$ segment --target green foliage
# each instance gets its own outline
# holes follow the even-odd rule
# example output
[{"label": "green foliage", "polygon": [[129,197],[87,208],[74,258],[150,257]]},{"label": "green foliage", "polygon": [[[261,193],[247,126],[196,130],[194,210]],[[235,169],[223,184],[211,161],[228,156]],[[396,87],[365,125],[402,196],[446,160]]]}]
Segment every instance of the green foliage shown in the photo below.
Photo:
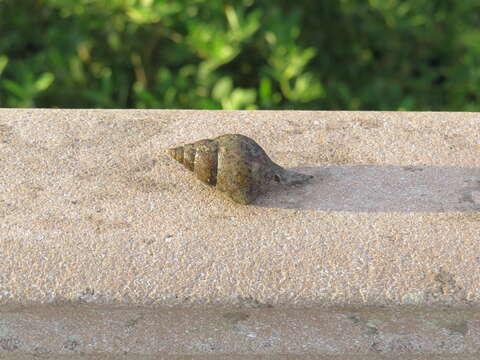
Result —
[{"label": "green foliage", "polygon": [[475,0],[302,0],[296,1],[236,0],[0,0],[0,106],[15,107],[256,109],[421,110],[480,110],[478,90],[480,84],[480,3]]}]

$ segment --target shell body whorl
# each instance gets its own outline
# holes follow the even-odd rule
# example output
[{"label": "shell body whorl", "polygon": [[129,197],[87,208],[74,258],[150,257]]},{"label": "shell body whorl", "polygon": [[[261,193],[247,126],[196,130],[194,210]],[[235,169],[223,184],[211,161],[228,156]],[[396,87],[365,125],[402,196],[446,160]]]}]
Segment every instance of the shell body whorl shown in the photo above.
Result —
[{"label": "shell body whorl", "polygon": [[198,179],[207,184],[214,187],[234,201],[243,204],[247,204],[255,200],[261,193],[265,191],[272,182],[276,182],[284,184],[293,184],[302,183],[312,178],[312,175],[306,175],[287,170],[274,163],[260,146],[252,139],[239,134],[226,134],[213,139],[206,139],[166,150],[168,154],[195,174]]}]

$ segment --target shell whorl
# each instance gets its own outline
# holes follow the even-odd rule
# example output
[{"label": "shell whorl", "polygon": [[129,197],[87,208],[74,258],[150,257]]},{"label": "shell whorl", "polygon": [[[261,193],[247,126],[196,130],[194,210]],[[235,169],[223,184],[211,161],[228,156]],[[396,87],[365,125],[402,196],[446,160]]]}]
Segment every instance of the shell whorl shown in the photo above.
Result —
[{"label": "shell whorl", "polygon": [[179,162],[185,166],[189,170],[193,172],[199,180],[215,187],[217,180],[218,154],[218,143],[214,140],[206,139],[170,149],[168,149],[168,153]]},{"label": "shell whorl", "polygon": [[297,173],[283,168],[273,162],[259,145],[252,139],[239,134],[226,134],[213,139],[205,139],[192,143],[168,149],[167,153],[189,170],[193,172],[198,179],[207,184],[214,187],[238,203],[247,204],[255,200],[258,195],[265,191],[267,185],[273,182],[278,182],[284,184],[292,184],[303,183],[314,176]]}]

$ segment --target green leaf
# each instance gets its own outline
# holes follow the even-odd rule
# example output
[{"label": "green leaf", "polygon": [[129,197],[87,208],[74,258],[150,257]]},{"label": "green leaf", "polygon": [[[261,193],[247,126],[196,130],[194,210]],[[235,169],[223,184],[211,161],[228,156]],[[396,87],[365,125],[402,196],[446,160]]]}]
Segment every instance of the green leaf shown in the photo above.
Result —
[{"label": "green leaf", "polygon": [[11,92],[13,94],[21,98],[29,96],[28,95],[28,90],[22,87],[18,84],[8,79],[5,79],[1,81],[1,82],[4,88]]},{"label": "green leaf", "polygon": [[288,58],[289,61],[284,70],[284,75],[286,79],[290,79],[300,74],[306,65],[316,54],[316,50],[312,48],[309,48],[302,51],[295,48],[289,55]]},{"label": "green leaf", "polygon": [[0,58],[0,76],[6,67],[8,63],[8,57],[5,55],[1,55]]},{"label": "green leaf", "polygon": [[223,109],[230,110],[236,110],[243,109],[251,105],[253,105],[256,99],[256,90],[252,89],[244,89],[238,88],[233,90],[229,98],[222,101],[222,105]]},{"label": "green leaf", "polygon": [[35,90],[38,92],[44,91],[45,90],[54,82],[55,78],[54,74],[49,72],[44,72],[46,73],[41,74],[39,78],[35,81],[34,86]]},{"label": "green leaf", "polygon": [[218,101],[222,102],[221,101],[229,96],[233,88],[233,82],[231,78],[226,76],[221,78],[216,82],[216,83],[212,91],[212,97]]},{"label": "green leaf", "polygon": [[270,79],[269,79],[265,77],[261,79],[259,91],[259,95],[260,99],[262,102],[266,102],[271,98],[272,92],[272,85]]},{"label": "green leaf", "polygon": [[225,8],[225,12],[228,22],[231,27],[233,31],[238,31],[240,27],[239,22],[237,15],[235,11],[231,5],[227,5]]},{"label": "green leaf", "polygon": [[304,73],[296,79],[294,88],[291,93],[291,98],[298,101],[303,102],[307,102],[323,97],[325,92],[320,82],[314,78],[313,73]]}]

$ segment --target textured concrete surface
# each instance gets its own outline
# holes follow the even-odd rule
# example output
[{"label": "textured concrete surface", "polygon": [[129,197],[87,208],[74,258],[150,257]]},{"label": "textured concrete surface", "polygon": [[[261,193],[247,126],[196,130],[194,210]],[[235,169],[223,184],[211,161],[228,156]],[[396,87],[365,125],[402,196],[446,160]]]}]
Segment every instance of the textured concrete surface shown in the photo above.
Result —
[{"label": "textured concrete surface", "polygon": [[0,360],[34,360],[38,359],[65,360],[114,360],[118,359],[127,360],[225,360],[315,360],[478,360],[478,354],[460,355],[461,354],[435,355],[341,355],[287,355],[283,354],[265,355],[238,355],[232,354],[210,355],[165,355],[161,354],[151,355],[137,355],[139,354],[121,356],[117,355],[101,354],[63,355],[50,354],[46,357],[34,354],[12,354],[4,355],[0,354]]},{"label": "textured concrete surface", "polygon": [[[398,309],[373,307],[357,309],[353,308],[304,309],[256,308],[228,309],[162,309],[135,307],[113,308],[87,305],[6,307],[0,310],[0,356],[12,354],[31,354],[39,358],[49,359],[53,355],[85,355],[106,354],[120,356],[145,356],[160,355],[173,357],[183,355],[217,358],[243,354],[243,358],[249,357],[287,358],[287,354],[309,359],[344,355],[336,359],[383,358],[396,355],[395,360],[408,355],[409,359],[431,359],[425,355],[447,356],[480,354],[480,311],[476,308],[406,308]],[[286,357],[272,357],[282,354]]]},{"label": "textured concrete surface", "polygon": [[[225,359],[333,359],[340,360],[377,359],[479,359],[480,343],[480,113],[316,112],[139,111],[2,109],[0,117],[0,359]],[[255,139],[279,165],[316,175],[310,184],[288,188],[276,187],[249,206],[234,204],[199,182],[186,170],[163,152],[165,148],[226,133],[241,133]]]},{"label": "textured concrete surface", "polygon": [[[478,305],[480,301],[480,114],[464,113],[213,111],[60,110],[0,109],[0,255],[0,304],[63,303],[189,305],[242,305],[254,304],[299,306],[318,305],[372,305],[433,304]],[[241,133],[255,139],[278,164],[316,175],[312,184],[290,188],[276,188],[248,207],[231,202],[195,179],[193,175],[163,152],[165,148],[226,133]]]}]

